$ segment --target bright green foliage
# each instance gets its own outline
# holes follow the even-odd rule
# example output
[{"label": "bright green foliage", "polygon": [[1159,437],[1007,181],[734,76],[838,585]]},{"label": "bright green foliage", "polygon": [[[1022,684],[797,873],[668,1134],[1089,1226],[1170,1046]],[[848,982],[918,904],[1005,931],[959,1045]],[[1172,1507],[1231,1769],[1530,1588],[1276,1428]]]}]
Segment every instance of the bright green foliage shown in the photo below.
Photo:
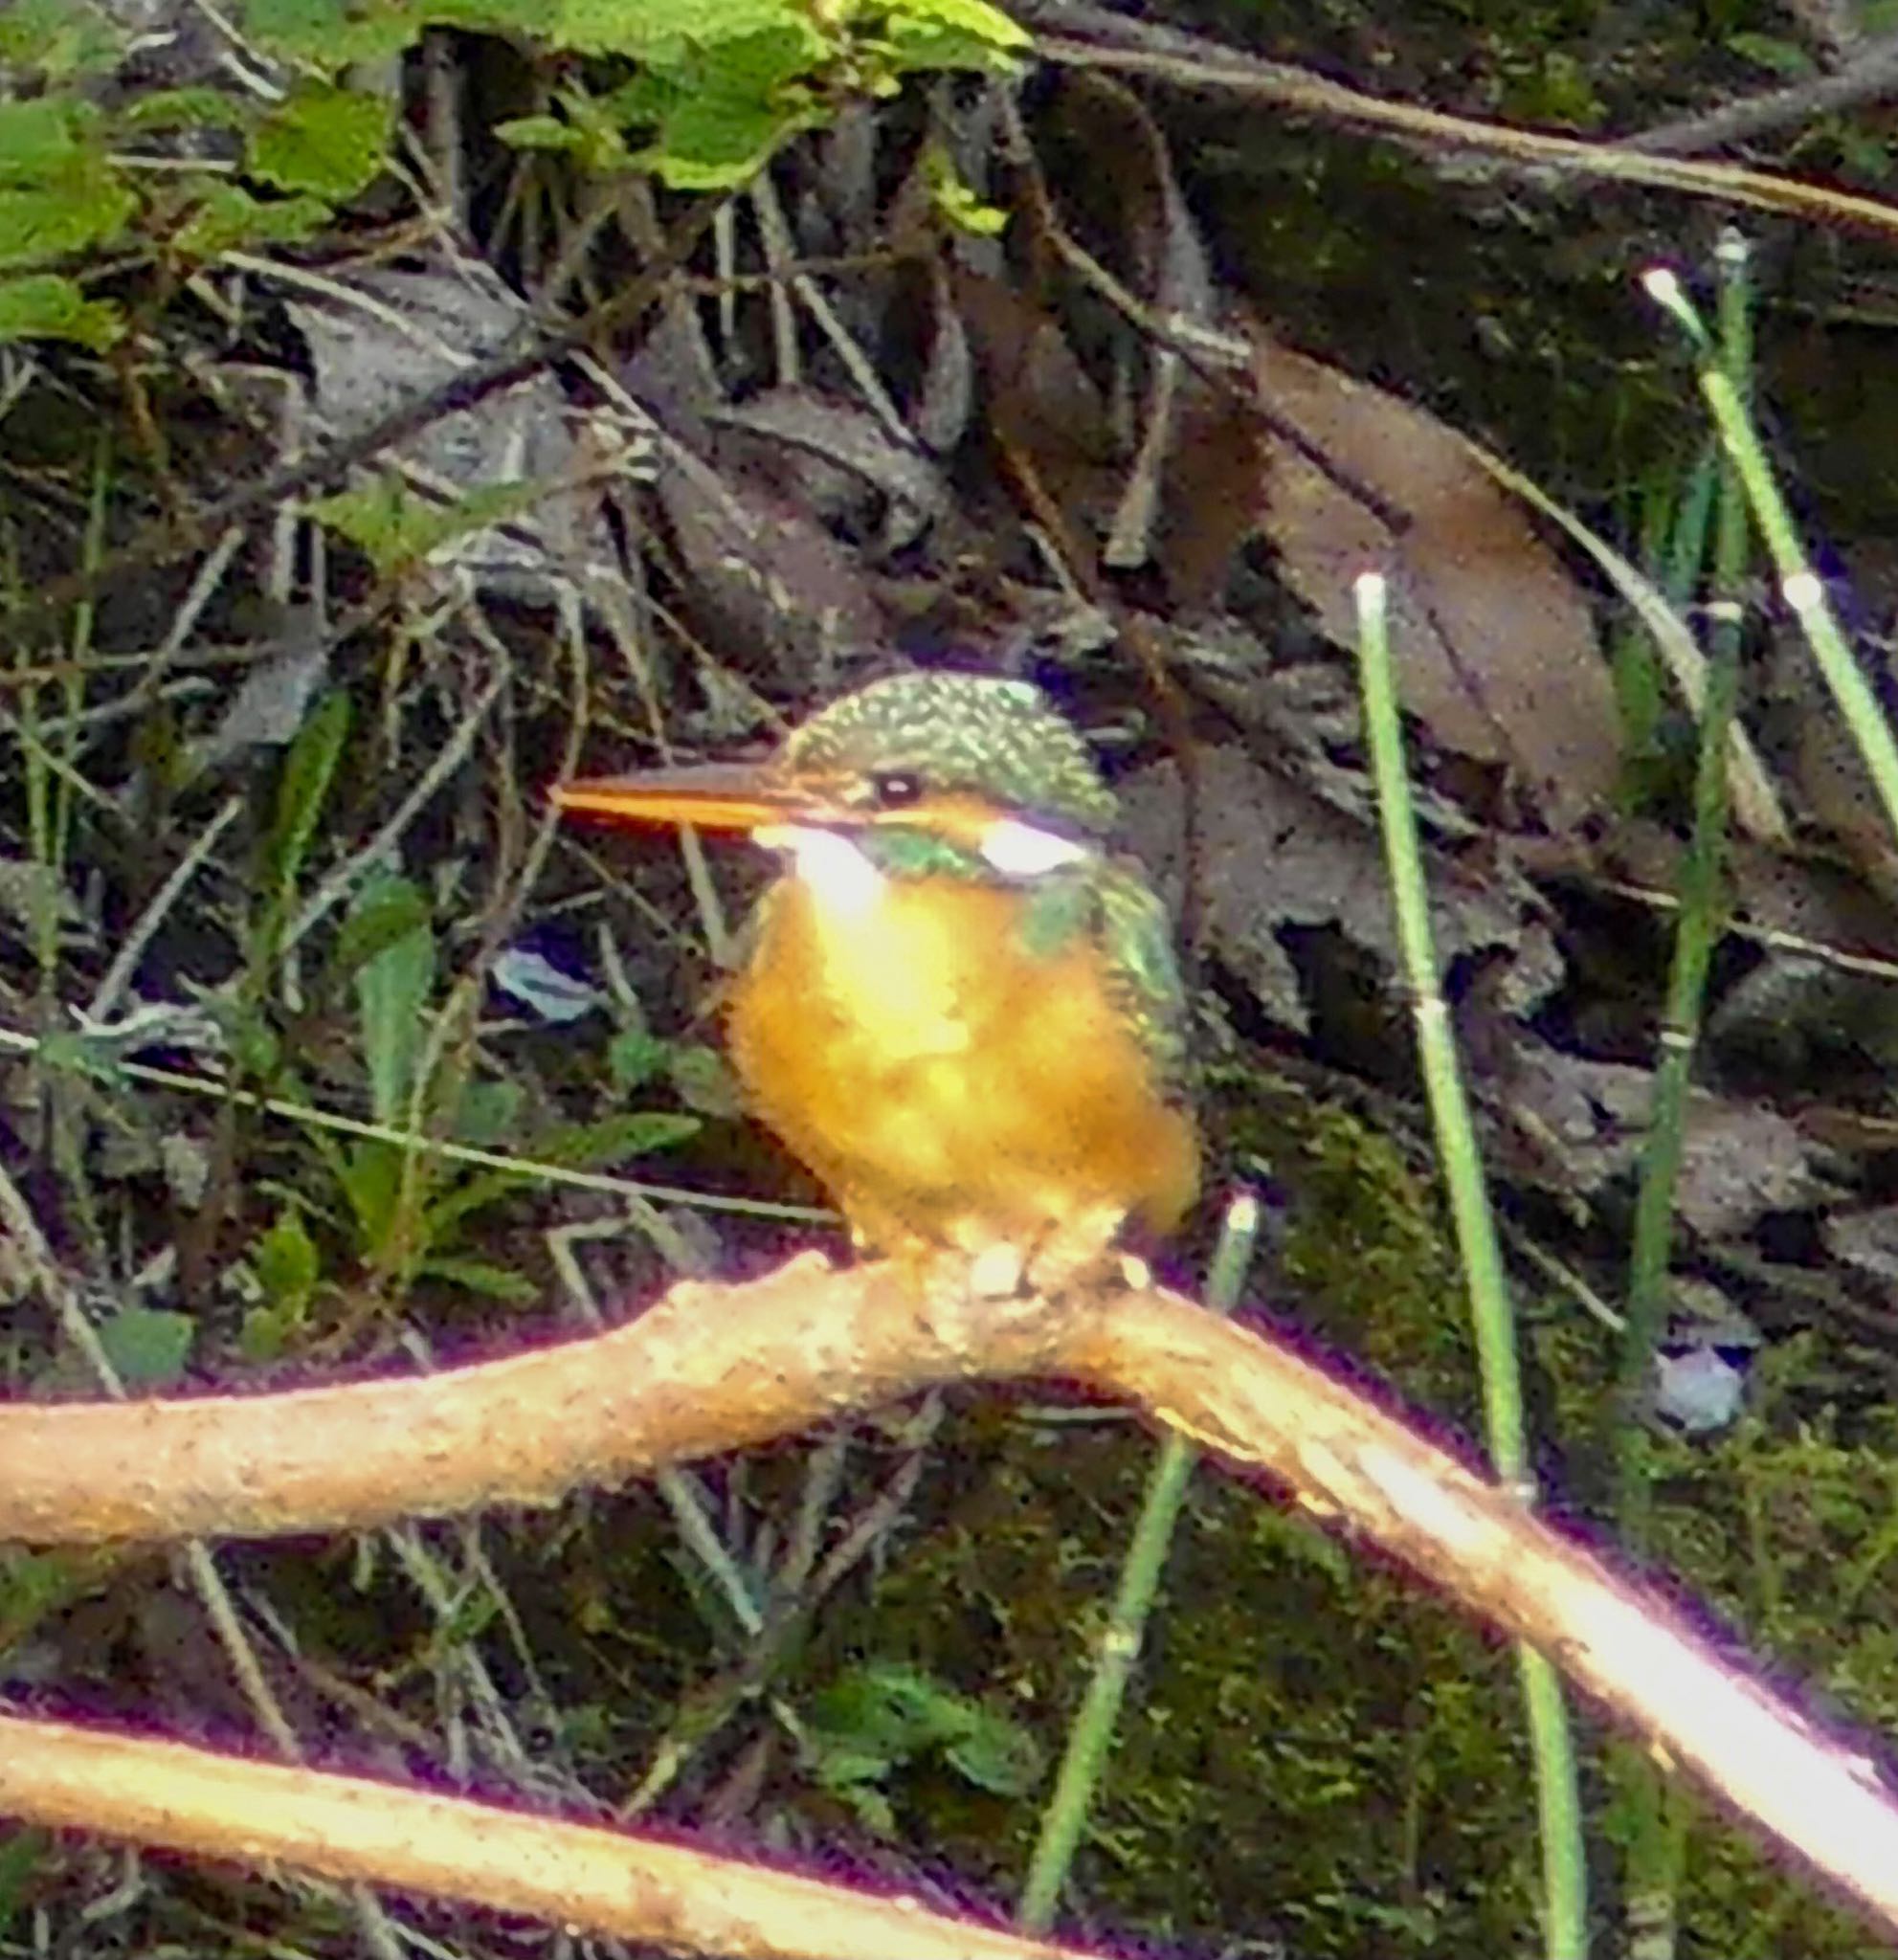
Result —
[{"label": "bright green foliage", "polygon": [[978,0],[913,0],[913,4],[889,7],[883,18],[881,45],[894,67],[904,70],[957,69],[1005,70],[1013,57],[1026,52],[1030,38],[1013,20]]},{"label": "bright green foliage", "polygon": [[624,54],[635,57],[674,56],[686,46],[711,47],[801,21],[810,37],[814,59],[822,53],[824,41],[810,13],[784,0],[565,0],[547,11],[549,38],[584,54]]},{"label": "bright green foliage", "polygon": [[1724,45],[1732,54],[1786,79],[1802,79],[1816,73],[1815,57],[1806,48],[1782,36],[1739,31],[1727,36]]},{"label": "bright green foliage", "polygon": [[380,171],[394,116],[391,99],[309,81],[298,87],[261,120],[252,131],[247,153],[248,170],[259,181],[285,191],[344,200],[365,189]]},{"label": "bright green foliage", "polygon": [[118,340],[124,330],[122,311],[110,302],[88,301],[77,283],[61,275],[38,274],[0,281],[0,343],[38,339],[67,340],[100,352]]},{"label": "bright green foliage", "polygon": [[104,119],[87,103],[44,97],[31,101],[0,101],[0,268],[41,263],[116,240],[137,210],[138,200],[106,158]]},{"label": "bright green foliage", "polygon": [[0,102],[0,183],[10,186],[49,180],[72,166],[85,151],[81,128],[96,122],[95,118],[52,98]]},{"label": "bright green foliage", "polygon": [[654,125],[654,140],[634,158],[676,189],[712,190],[742,183],[763,167],[777,145],[800,128],[812,126],[824,119],[807,92],[793,85],[802,67],[795,36],[769,31],[722,51],[735,58],[713,66],[686,65],[681,79],[656,68],[643,78],[649,82],[645,106],[636,107],[630,121]]},{"label": "bright green foliage", "polygon": [[953,161],[945,147],[932,144],[924,154],[925,174],[938,210],[950,224],[972,236],[986,237],[998,235],[1008,224],[1008,211],[983,201],[956,172]]},{"label": "bright green foliage", "polygon": [[316,234],[334,215],[332,208],[318,197],[301,196],[265,200],[254,197],[240,186],[219,181],[205,185],[196,212],[169,240],[172,250],[189,258],[210,261],[223,253],[264,245],[298,243]]},{"label": "bright green foliage", "polygon": [[630,996],[619,1005],[622,1024],[607,1047],[606,1056],[609,1079],[614,1097],[620,1098],[657,1079],[665,1079],[686,1107],[705,1117],[731,1118],[744,1113],[744,1095],[722,1050],[704,1043],[669,1039],[651,1033],[637,1001]]},{"label": "bright green foliage", "polygon": [[119,40],[102,10],[75,5],[73,0],[12,0],[0,11],[0,61],[21,70],[33,70],[54,85],[109,69],[119,57]]},{"label": "bright green foliage", "polygon": [[339,935],[330,958],[330,975],[333,983],[354,978],[366,964],[413,935],[427,933],[431,913],[425,897],[411,881],[400,878],[382,879],[360,896]]},{"label": "bright green foliage", "polygon": [[264,1299],[246,1314],[239,1345],[246,1360],[272,1361],[286,1351],[305,1321],[321,1279],[321,1258],[297,1208],[287,1208],[253,1245],[250,1265]]},{"label": "bright green foliage", "polygon": [[[316,233],[382,173],[397,125],[387,67],[436,25],[511,36],[540,55],[589,56],[588,92],[571,80],[547,110],[502,124],[499,134],[523,149],[566,151],[585,172],[648,170],[675,189],[718,190],[744,183],[793,134],[825,122],[845,94],[889,95],[909,71],[965,68],[1005,72],[1028,46],[1021,29],[985,0],[898,0],[818,9],[789,0],[242,0],[238,17],[248,44],[290,77],[289,92],[273,103],[209,86],[153,90],[105,111],[78,94],[77,79],[114,67],[125,51],[104,12],[50,0],[20,0],[0,11],[0,60],[37,80],[39,92],[0,103],[0,265],[42,276],[0,283],[0,341],[64,340],[100,350],[123,332],[122,315],[108,302],[87,301],[63,264],[109,247],[135,266],[141,253],[207,263],[229,252],[296,243]],[[143,170],[123,154],[203,130],[240,138],[240,175]],[[953,203],[952,221],[979,229],[994,216],[968,197]],[[428,548],[399,525],[385,546],[412,557]]]},{"label": "bright green foliage", "polygon": [[124,130],[147,133],[162,130],[241,130],[248,121],[243,104],[234,98],[207,85],[160,91],[136,98],[126,105],[120,120]]},{"label": "bright green foliage", "polygon": [[333,75],[355,63],[375,64],[396,57],[417,38],[431,11],[405,0],[245,0],[240,11],[246,37],[268,54]]}]

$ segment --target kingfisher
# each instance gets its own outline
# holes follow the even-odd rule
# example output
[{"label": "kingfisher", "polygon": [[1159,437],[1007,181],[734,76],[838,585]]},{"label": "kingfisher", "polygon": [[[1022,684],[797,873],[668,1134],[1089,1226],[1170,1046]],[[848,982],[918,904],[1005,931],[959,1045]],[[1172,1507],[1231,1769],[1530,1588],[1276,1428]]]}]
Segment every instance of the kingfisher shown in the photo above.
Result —
[{"label": "kingfisher", "polygon": [[1119,806],[1081,735],[1038,686],[1017,679],[931,669],[878,679],[821,710],[760,763],[715,764],[570,782],[554,792],[563,810],[630,823],[662,822],[745,835],[778,857],[782,870],[760,901],[724,1002],[727,1047],[751,1108],[834,1195],[860,1248],[894,1256],[967,1255],[979,1291],[1040,1290],[1095,1270],[1127,1224],[1156,1236],[1176,1227],[1197,1193],[1200,1149],[1187,1094],[1186,1003],[1166,909],[1135,861],[1109,848]]}]

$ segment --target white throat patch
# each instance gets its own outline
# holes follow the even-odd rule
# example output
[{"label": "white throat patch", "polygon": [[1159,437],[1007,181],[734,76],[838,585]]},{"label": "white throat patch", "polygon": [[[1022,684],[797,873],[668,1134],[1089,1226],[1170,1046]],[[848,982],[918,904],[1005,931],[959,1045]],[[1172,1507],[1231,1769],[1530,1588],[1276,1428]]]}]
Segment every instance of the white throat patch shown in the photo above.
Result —
[{"label": "white throat patch", "polygon": [[886,885],[884,876],[852,838],[830,829],[793,824],[781,824],[758,828],[753,834],[754,842],[791,858],[795,875],[810,887],[823,911],[834,916],[860,917],[873,909]]}]

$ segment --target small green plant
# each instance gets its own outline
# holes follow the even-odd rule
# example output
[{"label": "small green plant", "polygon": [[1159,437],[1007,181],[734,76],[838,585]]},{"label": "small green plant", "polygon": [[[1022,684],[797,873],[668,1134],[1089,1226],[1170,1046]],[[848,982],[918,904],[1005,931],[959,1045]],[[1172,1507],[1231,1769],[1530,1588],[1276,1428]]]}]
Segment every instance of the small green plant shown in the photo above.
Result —
[{"label": "small green plant", "polygon": [[1034,1789],[1042,1771],[1041,1752],[1031,1733],[1020,1724],[919,1668],[887,1660],[855,1665],[816,1696],[808,1712],[804,1734],[809,1767],[818,1786],[846,1804],[869,1829],[893,1836],[897,1822],[888,1786],[898,1771],[938,1760],[973,1788],[1000,1796],[1021,1796]]},{"label": "small green plant", "polygon": [[[475,1215],[531,1181],[532,1169],[476,1169],[429,1155],[426,1140],[433,1134],[487,1150],[512,1142],[533,1160],[570,1169],[600,1169],[677,1145],[698,1132],[700,1119],[681,1112],[633,1110],[591,1124],[560,1125],[524,1135],[524,1091],[502,1079],[473,1079],[436,1052],[434,1040],[438,948],[420,890],[404,878],[387,873],[366,884],[350,921],[379,948],[354,969],[357,1027],[372,1121],[391,1134],[344,1143],[321,1134],[315,1141],[344,1199],[356,1254],[378,1281],[399,1289],[431,1279],[504,1301],[529,1302],[541,1289],[523,1275],[468,1252],[464,1234]],[[391,921],[406,922],[406,930],[391,932]]]},{"label": "small green plant", "polygon": [[[468,1073],[460,1044],[442,1037],[473,1005],[465,988],[439,1006],[440,948],[427,896],[415,882],[391,870],[367,877],[310,990],[318,1002],[354,992],[353,1027],[374,1134],[345,1141],[319,1130],[312,1139],[342,1204],[333,1211],[288,1191],[278,1217],[253,1241],[248,1264],[260,1298],[245,1318],[243,1344],[254,1358],[269,1358],[290,1346],[326,1286],[320,1245],[304,1225],[304,1211],[341,1234],[376,1292],[399,1295],[425,1279],[511,1302],[537,1299],[540,1289],[521,1273],[469,1252],[465,1236],[476,1215],[532,1181],[535,1164],[596,1169],[673,1146],[698,1132],[700,1118],[679,1111],[630,1110],[594,1123],[527,1127],[521,1085]],[[320,702],[291,746],[281,771],[247,946],[246,968],[223,1011],[238,1079],[301,1094],[293,1053],[271,1008],[272,979],[289,944],[303,870],[337,777],[351,723],[347,697],[338,690]],[[435,1139],[490,1151],[505,1145],[525,1158],[519,1169],[449,1161],[430,1149]]]}]

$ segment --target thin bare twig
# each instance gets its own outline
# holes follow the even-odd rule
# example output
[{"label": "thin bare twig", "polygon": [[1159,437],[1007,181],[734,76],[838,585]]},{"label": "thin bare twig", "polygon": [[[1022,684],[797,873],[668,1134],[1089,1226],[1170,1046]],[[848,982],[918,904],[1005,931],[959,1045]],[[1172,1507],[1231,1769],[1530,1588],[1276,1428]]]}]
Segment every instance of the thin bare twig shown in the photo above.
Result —
[{"label": "thin bare twig", "polygon": [[1868,41],[1855,51],[1848,65],[1835,73],[1800,80],[1746,98],[1702,115],[1683,119],[1621,139],[1623,147],[1650,154],[1687,154],[1756,139],[1879,100],[1898,89],[1898,34]]},{"label": "thin bare twig", "polygon": [[1860,226],[1887,236],[1898,234],[1898,206],[1761,171],[1648,153],[1628,144],[1554,136],[1373,96],[1294,66],[1262,59],[1207,39],[1071,0],[1020,0],[1016,11],[1025,23],[1042,30],[1037,48],[1045,57],[1074,66],[1150,78],[1172,87],[1248,98],[1290,113],[1368,131],[1425,147],[1482,154],[1503,167],[1647,185],[1697,197]]}]

